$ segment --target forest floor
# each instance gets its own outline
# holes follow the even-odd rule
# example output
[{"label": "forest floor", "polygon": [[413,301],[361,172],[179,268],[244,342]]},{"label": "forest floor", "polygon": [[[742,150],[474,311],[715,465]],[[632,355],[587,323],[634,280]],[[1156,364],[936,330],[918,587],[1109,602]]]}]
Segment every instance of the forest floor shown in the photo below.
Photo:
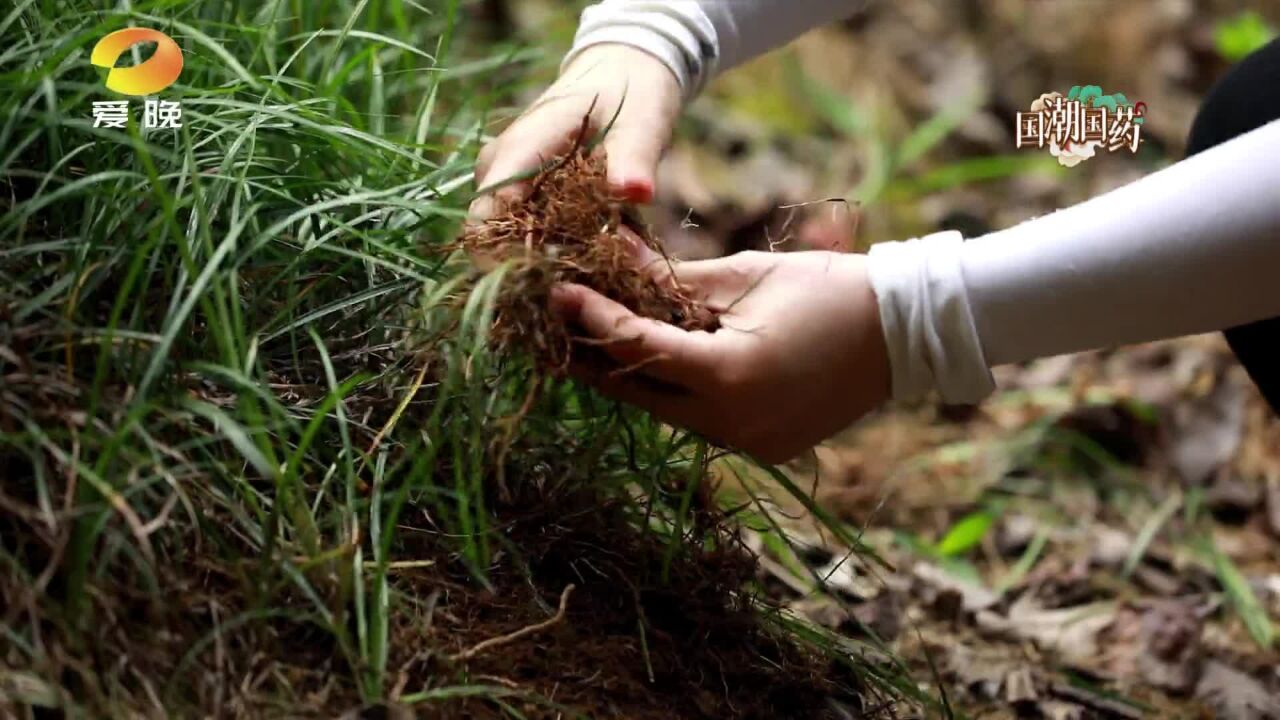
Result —
[{"label": "forest floor", "polygon": [[862,424],[790,469],[796,482],[812,483],[819,503],[863,530],[862,538],[894,564],[896,571],[869,574],[844,561],[846,552],[803,521],[802,508],[791,507],[803,550],[792,554],[766,542],[763,571],[784,603],[815,622],[856,636],[870,628],[908,659],[922,678],[937,677],[956,706],[978,717],[1210,717],[1254,719],[1280,717],[1280,662],[1272,628],[1280,607],[1280,423],[1257,394],[1219,338],[1207,336],[1046,361],[1000,373],[1002,391],[979,408],[935,408],[887,413]]}]

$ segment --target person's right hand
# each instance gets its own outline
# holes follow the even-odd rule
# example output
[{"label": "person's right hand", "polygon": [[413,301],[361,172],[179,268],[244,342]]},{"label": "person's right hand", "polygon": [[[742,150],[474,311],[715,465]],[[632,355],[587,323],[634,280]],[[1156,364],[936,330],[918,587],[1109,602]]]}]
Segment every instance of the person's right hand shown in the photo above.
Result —
[{"label": "person's right hand", "polygon": [[[559,79],[498,137],[481,149],[476,167],[476,185],[481,191],[534,169],[547,160],[570,149],[589,109],[588,132],[608,131],[602,144],[607,155],[607,177],[612,190],[621,198],[634,202],[648,202],[653,198],[657,163],[682,105],[682,93],[675,75],[658,59],[641,50],[626,45],[605,43],[586,48],[564,69]],[[528,183],[511,183],[475,199],[468,213],[473,221],[483,221],[499,213],[505,203],[520,197]]]}]

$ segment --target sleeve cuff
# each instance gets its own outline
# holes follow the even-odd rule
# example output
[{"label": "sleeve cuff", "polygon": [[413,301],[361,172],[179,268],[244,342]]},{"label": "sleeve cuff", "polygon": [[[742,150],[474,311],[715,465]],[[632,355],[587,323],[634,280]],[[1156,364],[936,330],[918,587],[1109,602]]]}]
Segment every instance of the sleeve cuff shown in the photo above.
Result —
[{"label": "sleeve cuff", "polygon": [[995,384],[985,359],[968,298],[960,261],[963,239],[957,231],[947,231],[912,240],[876,244],[870,249],[868,274],[877,299],[892,372],[892,393],[895,400],[916,403],[935,388],[946,403],[969,404],[978,402],[994,390]]},{"label": "sleeve cuff", "polygon": [[583,11],[573,46],[561,63],[562,70],[587,47],[603,43],[616,43],[631,46],[651,54],[665,64],[677,78],[686,100],[696,96],[714,72],[718,60],[717,35],[713,25],[696,3],[645,2],[640,0],[630,0],[626,3],[606,2],[588,7]]}]

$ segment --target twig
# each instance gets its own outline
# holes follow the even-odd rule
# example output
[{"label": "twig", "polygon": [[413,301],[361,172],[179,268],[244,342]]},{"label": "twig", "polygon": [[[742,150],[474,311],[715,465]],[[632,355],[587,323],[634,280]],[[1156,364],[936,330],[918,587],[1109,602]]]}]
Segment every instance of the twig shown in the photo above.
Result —
[{"label": "twig", "polygon": [[1107,716],[1127,720],[1139,720],[1144,715],[1140,710],[1126,703],[1097,695],[1089,691],[1060,682],[1053,682],[1049,690],[1052,694],[1087,706]]},{"label": "twig", "polygon": [[780,209],[790,209],[804,207],[815,204],[834,203],[841,203],[850,208],[861,205],[860,202],[851,203],[847,199],[839,197],[828,198],[802,202],[776,206]]},{"label": "twig", "polygon": [[514,681],[500,676],[484,674],[479,674],[475,676],[478,680],[487,680],[511,689],[520,689],[520,685]]},{"label": "twig", "polygon": [[362,472],[367,463],[369,458],[380,445],[384,437],[394,428],[405,411],[414,398],[424,382],[426,373],[430,364],[425,361],[412,382],[409,390],[396,407],[387,423],[377,432],[364,456],[360,469],[357,473]]},{"label": "twig", "polygon": [[468,649],[448,657],[452,662],[460,662],[469,660],[481,653],[493,648],[510,644],[527,636],[547,629],[563,621],[566,614],[568,600],[571,593],[575,588],[575,584],[570,584],[565,587],[560,597],[558,610],[554,616],[542,622],[527,626],[506,635],[488,639],[481,642]]}]

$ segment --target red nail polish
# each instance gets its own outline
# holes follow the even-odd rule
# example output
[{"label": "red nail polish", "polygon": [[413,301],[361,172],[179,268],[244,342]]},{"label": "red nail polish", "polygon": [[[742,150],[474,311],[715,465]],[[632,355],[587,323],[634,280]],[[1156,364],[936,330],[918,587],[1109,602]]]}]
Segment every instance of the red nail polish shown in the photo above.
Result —
[{"label": "red nail polish", "polygon": [[645,203],[650,202],[653,198],[654,191],[652,186],[649,182],[644,180],[632,179],[624,182],[622,190],[622,194],[624,199],[630,202],[637,203]]}]

